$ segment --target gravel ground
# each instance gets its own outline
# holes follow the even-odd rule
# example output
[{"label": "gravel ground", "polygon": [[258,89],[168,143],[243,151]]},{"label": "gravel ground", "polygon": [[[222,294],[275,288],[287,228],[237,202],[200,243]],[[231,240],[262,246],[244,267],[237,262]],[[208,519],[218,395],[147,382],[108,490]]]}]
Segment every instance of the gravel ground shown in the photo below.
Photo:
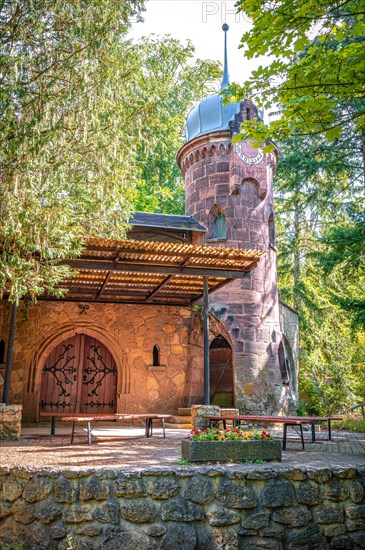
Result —
[{"label": "gravel ground", "polygon": [[[87,444],[86,430],[82,427],[78,428],[74,444],[70,445],[71,426],[62,426],[58,428],[56,437],[51,437],[49,427],[24,427],[20,441],[0,442],[0,455],[1,465],[12,468],[19,467],[35,470],[49,467],[54,468],[86,469],[105,468],[109,467],[135,469],[165,466],[169,467],[178,465],[180,457],[180,441],[188,436],[188,430],[171,429],[167,430],[167,436],[164,440],[160,429],[155,429],[153,438],[145,438],[143,428],[117,428],[106,424],[93,431],[93,443],[90,448]],[[312,446],[308,432],[306,436],[306,449],[302,451],[298,438],[291,434],[288,446],[289,450],[283,452],[282,465],[301,466],[310,464],[317,467],[330,465],[345,466],[354,466],[365,465],[365,434],[335,431],[333,435],[333,441],[328,443],[326,433],[317,434],[317,443]],[[281,438],[281,431],[274,431],[276,437]]]}]

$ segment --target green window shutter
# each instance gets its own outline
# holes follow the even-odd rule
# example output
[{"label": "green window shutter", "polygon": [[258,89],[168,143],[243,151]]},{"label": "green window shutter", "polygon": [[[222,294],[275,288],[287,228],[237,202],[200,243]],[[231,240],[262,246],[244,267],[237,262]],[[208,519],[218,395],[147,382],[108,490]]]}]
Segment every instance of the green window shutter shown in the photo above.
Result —
[{"label": "green window shutter", "polygon": [[224,215],[222,214],[218,214],[215,219],[214,222],[214,238],[218,238],[225,239],[226,237],[226,219]]}]

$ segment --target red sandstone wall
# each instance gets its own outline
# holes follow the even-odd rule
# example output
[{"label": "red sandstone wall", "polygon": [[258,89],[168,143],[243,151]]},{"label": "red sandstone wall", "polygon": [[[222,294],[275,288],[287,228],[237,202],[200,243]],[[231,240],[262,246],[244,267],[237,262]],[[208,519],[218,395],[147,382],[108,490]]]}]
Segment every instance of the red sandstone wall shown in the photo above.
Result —
[{"label": "red sandstone wall", "polygon": [[[241,248],[259,248],[269,251],[255,270],[243,280],[234,282],[212,295],[211,304],[214,313],[230,333],[234,349],[234,365],[236,396],[236,406],[251,412],[276,412],[285,409],[285,388],[283,388],[278,359],[278,347],[281,337],[279,322],[279,307],[276,277],[275,231],[273,217],[273,198],[272,181],[277,159],[276,153],[265,155],[261,163],[250,165],[239,158],[231,141],[229,132],[222,132],[198,138],[184,146],[179,156],[180,165],[184,174],[186,186],[186,214],[194,217],[205,227],[209,227],[209,213],[214,205],[219,205],[224,211],[227,223],[227,240],[214,240],[208,235],[208,241],[211,245]],[[243,143],[243,152],[251,158],[258,154],[248,143]]]},{"label": "red sandstone wall", "polygon": [[[29,307],[26,319],[19,311],[14,356],[11,403],[24,403],[24,420],[33,421],[37,419],[42,367],[51,350],[61,341],[78,333],[88,334],[100,340],[111,352],[117,364],[118,372],[117,407],[119,412],[157,412],[176,413],[178,407],[186,405],[188,390],[186,383],[188,344],[191,320],[191,308],[97,304],[91,304],[84,314],[77,303],[54,302],[42,302]],[[7,339],[9,305],[3,302],[0,306],[0,320],[4,338]],[[152,367],[152,349],[155,344],[159,345],[161,367]]]}]

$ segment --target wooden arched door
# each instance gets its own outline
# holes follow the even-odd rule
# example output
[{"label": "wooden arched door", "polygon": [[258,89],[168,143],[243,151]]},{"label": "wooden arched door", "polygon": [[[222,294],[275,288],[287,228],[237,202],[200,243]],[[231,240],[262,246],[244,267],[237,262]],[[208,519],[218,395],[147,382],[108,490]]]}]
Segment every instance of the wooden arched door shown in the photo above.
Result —
[{"label": "wooden arched door", "polygon": [[117,368],[114,360],[108,349],[96,339],[84,334],[78,334],[59,343],[50,354],[43,367],[42,372],[40,400],[40,412],[89,413],[112,413],[116,411]]},{"label": "wooden arched door", "polygon": [[210,387],[211,403],[223,407],[234,407],[234,388],[233,373],[232,350],[230,345],[226,339],[221,335],[218,335],[211,343],[209,352],[210,360]]}]

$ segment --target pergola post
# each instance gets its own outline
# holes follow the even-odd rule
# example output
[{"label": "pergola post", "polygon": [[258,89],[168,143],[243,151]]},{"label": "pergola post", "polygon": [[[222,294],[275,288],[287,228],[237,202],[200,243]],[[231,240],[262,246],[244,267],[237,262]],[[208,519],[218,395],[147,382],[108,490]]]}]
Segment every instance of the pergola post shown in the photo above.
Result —
[{"label": "pergola post", "polygon": [[210,405],[210,376],[209,353],[209,294],[208,277],[204,275],[203,300],[203,313],[204,317],[203,321],[204,343],[204,399],[205,405]]},{"label": "pergola post", "polygon": [[14,346],[16,326],[17,306],[15,302],[13,302],[11,307],[10,322],[7,352],[6,364],[2,403],[9,404],[9,397],[11,381],[12,362]]}]

